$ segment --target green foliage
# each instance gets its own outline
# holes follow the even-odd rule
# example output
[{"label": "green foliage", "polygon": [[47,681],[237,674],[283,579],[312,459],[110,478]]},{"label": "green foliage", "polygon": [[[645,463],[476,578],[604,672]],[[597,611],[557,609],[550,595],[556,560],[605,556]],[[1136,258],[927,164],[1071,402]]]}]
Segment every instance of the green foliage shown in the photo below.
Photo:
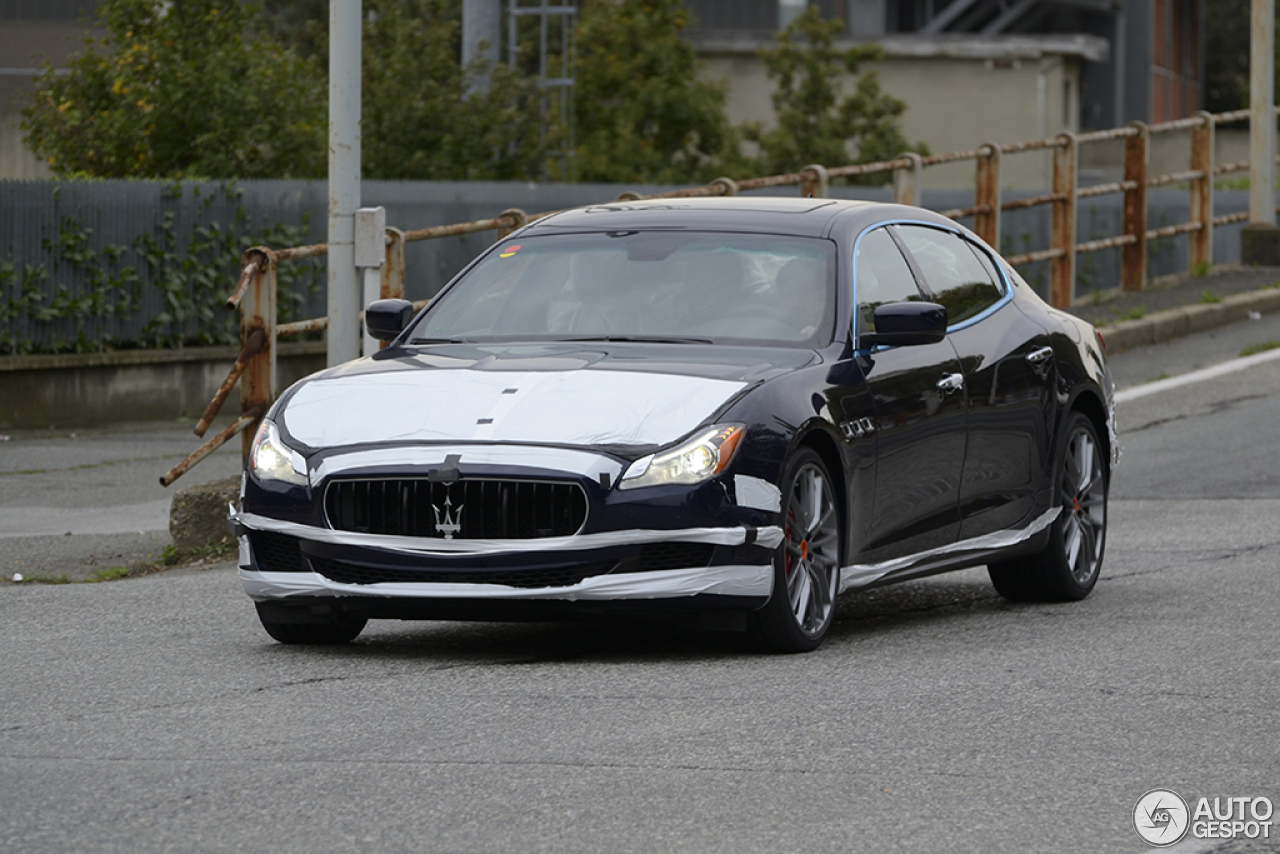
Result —
[{"label": "green foliage", "polygon": [[679,0],[589,0],[583,4],[577,30],[576,109],[576,164],[572,178],[585,181],[678,183],[705,180],[716,158],[737,142],[724,114],[725,85],[698,80],[699,63],[693,45],[679,35],[694,22]]},{"label": "green foliage", "polygon": [[[469,82],[488,68],[481,60],[466,70],[460,67],[460,18],[449,0],[366,0],[362,53],[362,170],[365,178],[445,180],[507,180],[540,178],[545,151],[557,138],[556,127],[543,134],[539,91],[534,80],[500,63],[489,69],[491,82],[488,91],[468,94]],[[323,54],[328,52],[327,35],[317,31]]]},{"label": "green foliage", "polygon": [[153,0],[102,0],[97,5],[98,23],[109,34],[101,40],[86,36],[83,52],[70,61],[63,75],[47,63],[35,80],[36,90],[23,108],[22,126],[27,144],[59,174],[98,177],[226,178],[281,177],[317,177],[324,174],[326,121],[323,78],[279,43],[252,37],[261,21],[255,5],[234,0],[185,0],[179,3],[158,3]]},{"label": "green foliage", "polygon": [[[824,22],[816,6],[810,6],[777,35],[778,47],[761,50],[760,56],[777,86],[772,98],[777,118],[776,126],[765,131],[759,124],[745,124],[743,136],[759,145],[758,171],[765,173],[791,172],[813,162],[830,166],[890,160],[907,151],[927,152],[925,145],[910,146],[898,124],[906,105],[881,91],[877,71],[860,72],[862,64],[881,57],[879,45],[867,44],[840,51],[833,46],[836,35],[844,28],[839,18]],[[853,93],[845,94],[837,82],[844,73],[857,77]],[[873,176],[866,183],[883,183],[891,179],[889,173]]]},{"label": "green foliage", "polygon": [[1206,289],[1200,294],[1200,302],[1204,304],[1211,304],[1220,303],[1223,298],[1210,290]]},{"label": "green foliage", "polygon": [[1270,340],[1246,346],[1240,352],[1240,357],[1244,357],[1276,349],[1280,349],[1280,341],[1274,340]]},{"label": "green foliage", "polygon": [[[45,225],[41,246],[44,258],[36,263],[0,259],[0,354],[43,352],[84,352],[105,349],[239,343],[237,316],[224,308],[225,299],[239,273],[241,253],[252,245],[292,246],[306,242],[308,224],[255,227],[242,205],[237,205],[231,223],[198,222],[181,234],[172,209],[158,211],[155,226],[123,245],[94,241],[93,229],[66,212]],[[282,323],[299,317],[300,310],[324,282],[323,270],[313,263],[281,265],[278,271],[278,312]],[[159,291],[161,307],[145,318],[138,336],[125,341],[101,332],[110,319],[133,320],[147,308],[146,294]],[[220,188],[225,199],[238,200],[240,190],[226,183]],[[183,185],[174,185],[166,191],[171,198],[182,195]],[[206,210],[217,200],[213,194],[202,197]]]}]

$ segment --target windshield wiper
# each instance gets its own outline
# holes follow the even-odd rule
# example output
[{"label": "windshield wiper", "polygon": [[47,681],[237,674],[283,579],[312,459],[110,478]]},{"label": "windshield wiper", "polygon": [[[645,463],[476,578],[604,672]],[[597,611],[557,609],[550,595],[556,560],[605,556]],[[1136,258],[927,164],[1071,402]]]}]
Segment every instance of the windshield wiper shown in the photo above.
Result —
[{"label": "windshield wiper", "polygon": [[665,343],[677,343],[714,344],[712,339],[689,337],[641,336],[623,335],[602,335],[600,336],[579,336],[557,337],[555,341],[580,342],[590,342],[594,341],[615,342]]},{"label": "windshield wiper", "polygon": [[474,343],[471,339],[457,338],[412,338],[408,343],[412,345],[425,344],[463,344]]}]

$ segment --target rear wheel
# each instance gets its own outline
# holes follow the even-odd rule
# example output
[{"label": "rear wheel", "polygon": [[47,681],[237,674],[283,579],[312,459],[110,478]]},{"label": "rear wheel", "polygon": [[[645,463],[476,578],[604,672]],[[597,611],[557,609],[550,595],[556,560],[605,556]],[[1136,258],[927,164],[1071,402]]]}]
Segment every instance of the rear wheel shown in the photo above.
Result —
[{"label": "rear wheel", "polygon": [[752,615],[751,633],[758,646],[770,652],[802,652],[814,650],[822,643],[833,621],[839,578],[839,560],[841,553],[841,516],[830,476],[822,459],[807,447],[794,455],[785,467],[783,497],[784,537],[775,554],[773,592],[768,604]]},{"label": "rear wheel", "polygon": [[1083,413],[1075,412],[1068,421],[1065,441],[1059,452],[1056,467],[1056,480],[1062,510],[1050,529],[1049,545],[1040,554],[990,565],[989,574],[998,592],[1006,598],[1017,601],[1067,601],[1083,599],[1091,592],[1099,577],[1104,554],[1108,481],[1102,447],[1093,423]]},{"label": "rear wheel", "polygon": [[321,645],[339,645],[349,643],[359,635],[367,623],[367,618],[342,617],[322,622],[288,622],[279,620],[263,603],[255,603],[261,623],[268,634],[277,641],[284,644]]}]

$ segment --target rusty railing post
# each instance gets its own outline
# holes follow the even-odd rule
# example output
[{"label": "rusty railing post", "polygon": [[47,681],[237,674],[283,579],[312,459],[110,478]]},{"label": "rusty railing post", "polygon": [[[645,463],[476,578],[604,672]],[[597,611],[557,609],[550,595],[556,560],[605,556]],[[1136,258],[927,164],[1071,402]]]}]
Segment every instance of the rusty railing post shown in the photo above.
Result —
[{"label": "rusty railing post", "polygon": [[719,187],[721,190],[720,196],[736,196],[739,191],[737,182],[731,178],[722,176],[712,180],[708,185],[712,187]]},{"label": "rusty railing post", "polygon": [[498,218],[509,217],[514,223],[509,227],[499,227],[496,231],[496,235],[495,242],[500,241],[516,230],[524,226],[528,220],[527,214],[523,210],[516,208],[510,208],[499,214]]},{"label": "rusty railing post", "polygon": [[999,251],[1000,231],[1001,194],[999,182],[1000,145],[989,143],[984,145],[976,164],[975,197],[974,232],[993,248]]},{"label": "rusty railing post", "polygon": [[917,206],[921,204],[921,185],[923,165],[921,155],[913,152],[907,152],[899,155],[899,159],[908,159],[912,164],[906,168],[894,170],[893,179],[894,201],[899,204]]},{"label": "rusty railing post", "polygon": [[1191,180],[1190,192],[1189,220],[1200,224],[1199,230],[1189,233],[1189,270],[1194,275],[1203,274],[1212,264],[1213,228],[1213,192],[1214,140],[1215,132],[1213,115],[1205,110],[1196,114],[1203,121],[1192,129],[1190,169],[1204,172],[1201,178]]},{"label": "rusty railing post", "polygon": [[242,432],[242,460],[247,466],[250,447],[258,429],[258,423],[274,398],[276,387],[276,346],[277,262],[276,253],[265,249],[266,263],[258,265],[241,303],[241,338],[242,346],[259,330],[263,333],[262,344],[257,353],[247,361],[240,380],[241,417],[255,410],[260,414]]},{"label": "rusty railing post", "polygon": [[801,197],[826,198],[829,194],[829,177],[825,166],[818,164],[811,164],[800,170],[803,180],[800,193]]},{"label": "rusty railing post", "polygon": [[1062,252],[1051,261],[1050,288],[1050,303],[1056,307],[1069,307],[1074,296],[1076,227],[1076,195],[1077,145],[1074,133],[1064,132],[1057,137],[1059,144],[1053,151],[1053,196],[1051,226],[1051,248]]},{"label": "rusty railing post", "polygon": [[380,290],[380,299],[403,299],[405,291],[404,287],[405,271],[405,240],[403,231],[393,227],[386,227],[387,241]]},{"label": "rusty railing post", "polygon": [[1147,165],[1149,141],[1148,125],[1136,120],[1127,125],[1137,130],[1137,134],[1124,138],[1124,182],[1126,186],[1123,198],[1123,234],[1135,237],[1134,241],[1124,246],[1122,250],[1122,285],[1124,290],[1140,290],[1145,287],[1147,264]]},{"label": "rusty railing post", "polygon": [[[379,299],[403,299],[405,292],[404,284],[405,274],[405,240],[403,231],[393,227],[386,227],[385,231],[387,240],[379,294]],[[380,341],[378,347],[383,350],[389,345],[389,341]]]}]

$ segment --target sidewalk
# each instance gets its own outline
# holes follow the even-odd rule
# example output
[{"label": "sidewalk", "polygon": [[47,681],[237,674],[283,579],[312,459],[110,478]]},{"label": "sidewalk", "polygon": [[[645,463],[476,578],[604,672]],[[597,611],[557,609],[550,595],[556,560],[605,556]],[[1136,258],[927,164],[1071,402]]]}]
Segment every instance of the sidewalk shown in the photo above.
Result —
[{"label": "sidewalk", "polygon": [[1109,353],[1113,355],[1145,345],[1170,341],[1190,334],[1221,327],[1260,315],[1280,312],[1280,268],[1258,268],[1229,265],[1216,268],[1203,276],[1182,275],[1161,280],[1140,291],[1121,291],[1099,292],[1094,299],[1085,299],[1068,309],[1070,313],[1094,323],[1102,331]]}]

